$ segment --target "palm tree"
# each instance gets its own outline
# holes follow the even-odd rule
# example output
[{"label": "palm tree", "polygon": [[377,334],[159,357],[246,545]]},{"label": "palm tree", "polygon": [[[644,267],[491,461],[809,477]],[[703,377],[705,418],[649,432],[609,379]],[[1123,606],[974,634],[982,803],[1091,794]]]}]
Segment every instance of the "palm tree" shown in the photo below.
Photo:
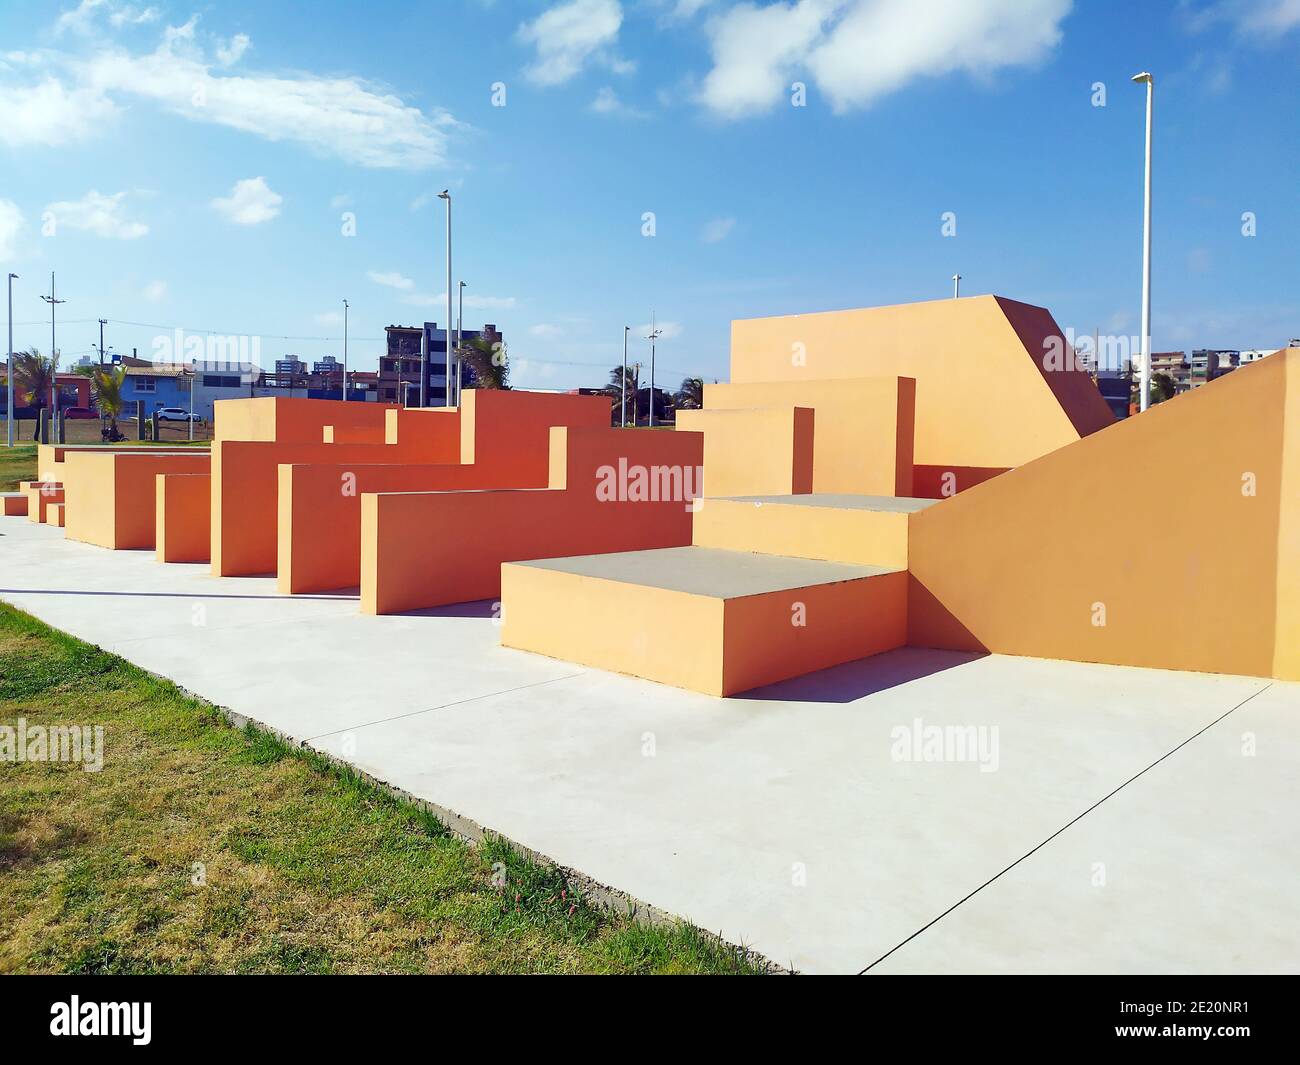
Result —
[{"label": "palm tree", "polygon": [[97,407],[101,415],[107,415],[110,421],[109,439],[115,441],[121,438],[116,420],[122,413],[125,402],[123,391],[126,375],[126,368],[122,366],[88,365],[77,368],[77,372],[90,380]]},{"label": "palm tree", "polygon": [[14,353],[15,379],[16,384],[20,383],[28,395],[28,405],[35,407],[38,413],[34,426],[32,439],[36,440],[39,434],[39,411],[45,407],[47,398],[52,394],[56,378],[58,358],[58,352],[51,359],[41,355],[37,348],[33,347],[25,351]]},{"label": "palm tree", "polygon": [[680,389],[673,395],[675,406],[679,409],[701,409],[703,405],[703,393],[704,383],[702,379],[697,377],[688,377],[683,379]]},{"label": "palm tree", "polygon": [[508,390],[509,363],[506,345],[497,337],[488,335],[469,338],[462,342],[457,354],[471,371],[475,388]]},{"label": "palm tree", "polygon": [[632,408],[632,425],[637,425],[637,403],[639,388],[639,364],[635,363],[624,369],[623,365],[615,366],[610,372],[610,383],[605,387],[605,392],[616,400],[620,400],[625,393]]}]

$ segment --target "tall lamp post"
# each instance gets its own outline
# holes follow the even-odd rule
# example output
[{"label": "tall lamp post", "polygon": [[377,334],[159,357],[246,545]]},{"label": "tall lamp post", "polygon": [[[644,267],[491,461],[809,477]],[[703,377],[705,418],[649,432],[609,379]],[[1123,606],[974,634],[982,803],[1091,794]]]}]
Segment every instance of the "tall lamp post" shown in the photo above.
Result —
[{"label": "tall lamp post", "polygon": [[1148,72],[1142,72],[1133,76],[1131,80],[1136,83],[1145,83],[1147,92],[1146,99],[1145,156],[1142,300],[1141,369],[1139,397],[1139,411],[1145,411],[1149,408],[1151,381],[1151,266],[1152,188],[1152,140],[1154,77]]},{"label": "tall lamp post", "polygon": [[952,279],[954,283],[954,291],[953,298],[955,299],[959,298],[960,284],[962,277],[959,273],[953,275]]},{"label": "tall lamp post", "polygon": [[445,333],[446,337],[445,398],[444,406],[450,406],[451,394],[451,354],[453,310],[452,253],[452,198],[448,189],[444,189],[437,197],[446,201],[446,233],[447,315]]},{"label": "tall lamp post", "polygon": [[620,427],[626,428],[626,393],[628,342],[630,327],[625,325],[624,330],[623,357],[621,388]]},{"label": "tall lamp post", "polygon": [[461,395],[461,362],[460,351],[462,339],[463,319],[463,299],[466,283],[462,279],[458,283],[458,293],[459,299],[456,326],[456,358],[455,362],[456,370],[456,400],[459,407]]},{"label": "tall lamp post", "polygon": [[655,382],[655,358],[656,342],[662,331],[656,328],[654,311],[652,313],[651,333],[647,337],[651,343],[650,390],[648,421],[648,426],[653,427],[655,423],[654,418]]},{"label": "tall lamp post", "polygon": [[344,336],[343,359],[342,392],[342,399],[345,403],[348,397],[347,392],[348,368],[348,318],[349,304],[347,299],[343,299],[344,313]]},{"label": "tall lamp post", "polygon": [[51,349],[52,411],[51,437],[55,442],[59,442],[58,424],[59,402],[57,374],[57,354],[55,332],[55,309],[57,305],[68,301],[55,298],[55,273],[51,271],[51,289],[49,297],[42,295],[40,298],[49,304],[51,312]]},{"label": "tall lamp post", "polygon": [[14,444],[14,419],[15,381],[13,357],[13,328],[12,295],[13,282],[20,276],[10,272],[8,276],[8,346],[7,369],[7,412],[6,416],[7,434],[7,445],[12,448]]}]

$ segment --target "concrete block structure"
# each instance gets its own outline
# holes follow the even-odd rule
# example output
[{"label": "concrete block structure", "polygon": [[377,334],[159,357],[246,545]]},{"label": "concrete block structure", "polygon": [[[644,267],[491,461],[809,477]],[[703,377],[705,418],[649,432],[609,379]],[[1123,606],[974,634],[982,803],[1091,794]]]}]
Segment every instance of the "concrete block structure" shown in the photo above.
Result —
[{"label": "concrete block structure", "polygon": [[155,552],[159,562],[208,562],[210,554],[210,473],[160,473],[155,476]]},{"label": "concrete block structure", "polygon": [[64,458],[65,528],[67,538],[113,549],[155,549],[156,521],[156,477],[160,474],[208,473],[210,457],[203,453],[163,452],[150,449],[135,448],[116,452],[70,452]]}]

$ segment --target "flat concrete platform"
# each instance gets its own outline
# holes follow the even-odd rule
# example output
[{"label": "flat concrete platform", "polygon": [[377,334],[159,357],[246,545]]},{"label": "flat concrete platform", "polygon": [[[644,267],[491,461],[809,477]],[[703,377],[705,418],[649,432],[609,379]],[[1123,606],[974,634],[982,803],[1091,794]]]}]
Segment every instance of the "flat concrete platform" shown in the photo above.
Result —
[{"label": "flat concrete platform", "polygon": [[[105,647],[192,690],[627,893],[757,949],[779,963],[812,972],[1294,972],[1300,969],[1300,925],[1293,899],[1300,872],[1300,772],[1300,685],[1259,679],[906,649],[721,700],[500,648],[490,602],[391,617],[362,617],[351,595],[280,596],[270,578],[212,578],[206,565],[162,565],[148,552],[113,552],[66,540],[56,528],[0,519],[0,597],[83,639]],[[986,730],[982,757],[925,760],[931,727]]]},{"label": "flat concrete platform", "polygon": [[[718,497],[729,502],[749,502],[758,505],[765,504],[814,507],[900,513],[916,513],[933,505],[941,500],[923,498],[822,493],[754,496]],[[700,504],[707,506],[707,498]]]},{"label": "flat concrete platform", "polygon": [[515,562],[514,565],[716,598],[728,599],[860,579],[898,570],[894,568],[837,563],[704,547],[679,547]]}]

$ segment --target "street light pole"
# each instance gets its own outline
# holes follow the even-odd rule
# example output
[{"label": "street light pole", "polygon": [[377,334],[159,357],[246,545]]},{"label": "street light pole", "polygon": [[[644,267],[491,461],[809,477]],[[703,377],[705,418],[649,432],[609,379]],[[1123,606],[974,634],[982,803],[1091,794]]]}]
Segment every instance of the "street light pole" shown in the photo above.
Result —
[{"label": "street light pole", "polygon": [[197,378],[196,360],[192,358],[189,373],[189,416],[187,420],[188,430],[188,438],[191,443],[194,439],[194,390]]},{"label": "street light pole", "polygon": [[953,298],[955,299],[959,298],[960,284],[962,277],[958,272],[951,277],[954,282],[954,294]]},{"label": "street light pole", "polygon": [[657,338],[662,335],[662,331],[657,329],[655,315],[652,310],[652,327],[651,332],[647,337],[651,342],[650,392],[648,418],[648,427],[654,427],[655,373],[655,355]]},{"label": "street light pole", "polygon": [[1144,204],[1141,357],[1141,371],[1139,397],[1139,411],[1147,411],[1150,401],[1151,374],[1151,254],[1152,198],[1152,142],[1154,78],[1148,71],[1133,76],[1131,80],[1137,83],[1145,83],[1147,89],[1146,106]]},{"label": "street light pole", "polygon": [[451,392],[451,357],[453,296],[452,287],[452,196],[447,188],[437,195],[446,201],[446,232],[447,316],[445,329],[446,343],[445,385],[444,390],[445,399],[444,406],[450,406]]},{"label": "street light pole", "polygon": [[343,299],[344,313],[344,337],[343,360],[342,393],[342,399],[345,403],[348,397],[347,392],[348,364],[348,320],[349,304],[347,299]]},{"label": "street light pole", "polygon": [[459,299],[456,330],[456,395],[457,405],[460,405],[461,389],[461,364],[460,349],[462,340],[463,320],[463,296],[466,283],[462,279],[458,283],[458,291]]},{"label": "street light pole", "polygon": [[620,427],[626,428],[626,394],[628,342],[630,327],[625,325],[624,330],[623,359],[622,369],[621,388]]},{"label": "street light pole", "polygon": [[99,344],[99,360],[101,367],[104,363],[104,327],[108,320],[98,319],[100,337]]},{"label": "street light pole", "polygon": [[55,272],[51,271],[51,291],[48,297],[42,295],[40,298],[49,304],[51,312],[51,349],[50,356],[51,364],[52,398],[52,413],[51,436],[56,442],[61,442],[58,438],[58,419],[59,403],[57,373],[57,356],[55,326],[55,309],[57,305],[68,301],[55,298]]},{"label": "street light pole", "polygon": [[13,357],[13,327],[12,294],[13,281],[20,276],[10,272],[8,276],[8,347],[7,370],[7,413],[6,417],[7,433],[7,445],[12,448],[14,444],[14,417],[15,383]]}]

